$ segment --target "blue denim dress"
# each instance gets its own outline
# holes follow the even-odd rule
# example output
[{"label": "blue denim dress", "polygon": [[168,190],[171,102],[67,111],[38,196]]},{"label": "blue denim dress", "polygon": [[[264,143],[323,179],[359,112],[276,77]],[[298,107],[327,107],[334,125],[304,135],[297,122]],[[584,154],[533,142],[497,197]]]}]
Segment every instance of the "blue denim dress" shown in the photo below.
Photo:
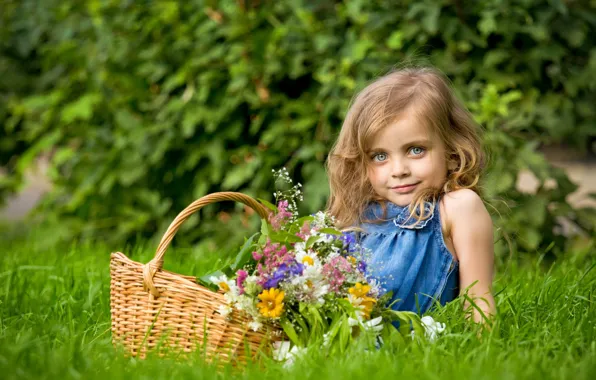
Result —
[{"label": "blue denim dress", "polygon": [[408,206],[402,207],[386,202],[387,213],[384,219],[382,207],[379,203],[370,203],[364,214],[365,220],[381,220],[380,223],[362,223],[359,227],[365,231],[357,233],[357,238],[362,246],[371,250],[373,255],[368,259],[368,269],[372,277],[378,280],[385,291],[393,291],[393,309],[399,311],[411,311],[423,314],[438,300],[442,305],[456,298],[459,292],[459,263],[448,250],[443,239],[438,201],[433,208],[432,203],[425,203],[427,213],[433,212],[429,218],[415,225],[416,219],[410,218]]}]

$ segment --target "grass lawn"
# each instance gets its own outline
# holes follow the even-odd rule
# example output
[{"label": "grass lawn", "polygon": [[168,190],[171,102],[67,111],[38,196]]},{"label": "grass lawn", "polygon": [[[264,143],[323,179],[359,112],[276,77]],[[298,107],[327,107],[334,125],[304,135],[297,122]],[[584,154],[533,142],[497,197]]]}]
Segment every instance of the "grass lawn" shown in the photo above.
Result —
[{"label": "grass lawn", "polygon": [[[254,365],[232,374],[239,377],[260,379],[347,378],[398,378],[404,376],[433,379],[450,378],[500,379],[505,378],[556,379],[593,379],[596,373],[596,259],[570,255],[551,262],[531,260],[499,263],[495,284],[495,291],[499,314],[496,329],[479,336],[475,327],[463,319],[459,302],[454,302],[432,313],[434,318],[447,324],[447,331],[434,344],[410,345],[406,348],[385,348],[373,352],[355,349],[343,355],[327,358],[321,357],[315,346],[309,350],[307,357],[288,369],[277,363],[266,361],[259,367]],[[44,243],[44,237],[31,233],[26,241],[3,242],[0,257],[0,378],[152,378],[215,378],[232,376],[230,370],[217,375],[213,366],[202,363],[198,358],[181,362],[156,358],[141,360],[126,358],[111,346],[109,298],[109,255],[111,251],[123,251],[134,260],[145,262],[152,257],[152,249],[140,247],[129,249],[90,244],[59,248]],[[214,254],[206,255],[197,250],[168,251],[164,268],[181,273],[198,275],[210,271],[217,258]]]}]

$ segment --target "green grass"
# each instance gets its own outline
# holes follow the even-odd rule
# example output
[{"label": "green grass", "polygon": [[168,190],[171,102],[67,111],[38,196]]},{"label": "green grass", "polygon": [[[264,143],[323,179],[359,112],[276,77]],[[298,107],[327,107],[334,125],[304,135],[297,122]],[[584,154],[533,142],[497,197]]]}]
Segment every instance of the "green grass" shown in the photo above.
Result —
[{"label": "green grass", "polygon": [[[499,264],[495,285],[496,299],[499,312],[496,328],[479,336],[476,327],[463,319],[459,302],[454,302],[432,313],[435,318],[448,324],[448,332],[433,344],[411,345],[406,348],[384,348],[373,352],[358,349],[330,358],[321,357],[315,347],[311,349],[307,357],[288,370],[276,363],[264,362],[262,367],[250,366],[235,376],[260,379],[340,378],[398,378],[403,375],[430,379],[457,378],[500,379],[504,378],[559,379],[563,378],[590,379],[596,374],[596,310],[594,293],[596,288],[596,259],[569,256],[552,262],[510,261]],[[144,360],[126,358],[111,346],[109,298],[109,255],[111,251],[121,250],[135,260],[146,262],[152,255],[151,250],[140,247],[129,249],[90,244],[59,248],[34,234],[29,234],[26,242],[4,242],[0,258],[0,377],[4,379],[19,378],[209,378],[228,377],[230,373],[217,374],[212,366],[202,363],[198,358],[185,361],[151,358]],[[212,269],[216,255],[202,255],[200,249],[167,252],[165,268],[181,273],[198,275]]]}]

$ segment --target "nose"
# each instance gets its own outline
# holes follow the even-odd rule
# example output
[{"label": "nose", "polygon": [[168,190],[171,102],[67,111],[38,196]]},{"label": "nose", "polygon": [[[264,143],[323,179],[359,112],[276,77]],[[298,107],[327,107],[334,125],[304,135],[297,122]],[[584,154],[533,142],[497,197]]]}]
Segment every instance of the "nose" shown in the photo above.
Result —
[{"label": "nose", "polygon": [[395,178],[402,178],[407,176],[410,174],[410,170],[406,159],[402,158],[396,158],[392,160],[391,176]]}]

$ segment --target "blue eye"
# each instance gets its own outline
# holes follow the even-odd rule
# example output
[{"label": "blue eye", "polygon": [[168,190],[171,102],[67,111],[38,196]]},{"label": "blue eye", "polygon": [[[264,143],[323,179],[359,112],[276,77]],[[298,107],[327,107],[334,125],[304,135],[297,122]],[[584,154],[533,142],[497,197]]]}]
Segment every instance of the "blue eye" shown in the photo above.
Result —
[{"label": "blue eye", "polygon": [[410,153],[415,156],[417,156],[423,154],[425,151],[425,149],[420,147],[413,147],[410,149]]},{"label": "blue eye", "polygon": [[378,154],[374,154],[372,158],[374,162],[375,161],[378,162],[382,162],[386,160],[387,158],[387,154],[385,153],[376,153]]}]

